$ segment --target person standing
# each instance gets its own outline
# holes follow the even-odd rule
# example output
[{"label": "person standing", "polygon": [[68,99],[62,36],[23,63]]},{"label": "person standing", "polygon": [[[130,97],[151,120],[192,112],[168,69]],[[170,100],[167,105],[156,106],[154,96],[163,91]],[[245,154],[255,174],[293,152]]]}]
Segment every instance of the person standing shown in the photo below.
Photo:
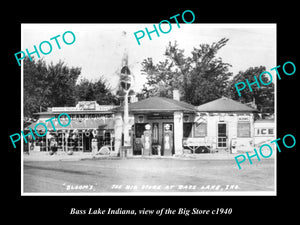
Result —
[{"label": "person standing", "polygon": [[68,147],[67,154],[72,155],[73,154],[74,146],[74,138],[73,137],[69,137],[68,140]]},{"label": "person standing", "polygon": [[51,151],[50,154],[52,155],[56,153],[57,151],[57,142],[53,136],[50,141],[50,147]]}]

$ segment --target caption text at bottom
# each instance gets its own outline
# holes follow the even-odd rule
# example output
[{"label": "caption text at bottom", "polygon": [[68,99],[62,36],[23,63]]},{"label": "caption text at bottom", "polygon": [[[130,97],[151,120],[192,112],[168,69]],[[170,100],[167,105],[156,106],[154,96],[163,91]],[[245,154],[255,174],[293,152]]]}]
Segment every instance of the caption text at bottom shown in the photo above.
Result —
[{"label": "caption text at bottom", "polygon": [[209,209],[189,208],[178,208],[176,209],[172,208],[150,209],[142,208],[144,209],[127,209],[119,208],[115,209],[111,208],[105,209],[97,208],[79,209],[75,208],[71,208],[70,211],[70,215],[135,215],[133,216],[140,215],[154,215],[158,216],[169,215],[181,215],[185,216],[196,215],[229,215],[233,212],[232,208],[221,208]]}]

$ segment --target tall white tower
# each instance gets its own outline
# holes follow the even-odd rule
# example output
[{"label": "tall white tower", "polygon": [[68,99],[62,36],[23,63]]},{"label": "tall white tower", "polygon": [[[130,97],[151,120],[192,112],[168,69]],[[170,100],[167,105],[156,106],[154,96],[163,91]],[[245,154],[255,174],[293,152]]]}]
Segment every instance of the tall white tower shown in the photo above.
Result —
[{"label": "tall white tower", "polygon": [[128,99],[128,94],[132,85],[133,79],[133,78],[130,71],[128,67],[128,55],[126,51],[122,60],[122,68],[120,74],[120,83],[122,88],[125,92],[124,101],[123,130],[124,138],[124,146],[130,146],[130,139],[129,132],[130,126],[128,122],[129,122],[129,118]]}]

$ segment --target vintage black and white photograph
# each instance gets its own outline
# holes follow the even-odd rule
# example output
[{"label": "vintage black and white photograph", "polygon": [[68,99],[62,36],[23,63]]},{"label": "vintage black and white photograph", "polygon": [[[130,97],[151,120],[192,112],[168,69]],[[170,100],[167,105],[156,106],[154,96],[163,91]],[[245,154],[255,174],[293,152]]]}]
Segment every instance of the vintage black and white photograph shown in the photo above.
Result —
[{"label": "vintage black and white photograph", "polygon": [[[162,23],[79,23],[55,23],[21,24],[21,51],[15,55],[16,66],[20,66],[22,76],[21,93],[22,137],[12,136],[12,146],[21,141],[21,195],[27,195],[161,195],[208,195],[212,196],[235,195],[276,195],[276,157],[278,153],[276,143],[272,142],[276,138],[276,83],[278,79],[276,72],[276,36],[277,28],[275,23],[204,24],[192,23],[187,11],[185,20],[178,17],[178,23],[166,20]],[[293,70],[293,63],[287,62],[282,66],[288,74]]]}]

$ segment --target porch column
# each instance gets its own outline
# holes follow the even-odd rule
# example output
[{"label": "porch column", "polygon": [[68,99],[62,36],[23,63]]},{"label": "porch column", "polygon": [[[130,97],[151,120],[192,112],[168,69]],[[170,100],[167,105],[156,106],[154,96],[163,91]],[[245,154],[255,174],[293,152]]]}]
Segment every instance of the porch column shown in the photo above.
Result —
[{"label": "porch column", "polygon": [[183,138],[183,112],[174,112],[174,145],[175,155],[179,155],[183,154],[182,140]]},{"label": "porch column", "polygon": [[122,113],[116,113],[114,119],[115,120],[114,125],[114,132],[115,136],[114,151],[110,154],[113,156],[117,156],[120,151],[122,144],[122,136],[123,124]]}]

